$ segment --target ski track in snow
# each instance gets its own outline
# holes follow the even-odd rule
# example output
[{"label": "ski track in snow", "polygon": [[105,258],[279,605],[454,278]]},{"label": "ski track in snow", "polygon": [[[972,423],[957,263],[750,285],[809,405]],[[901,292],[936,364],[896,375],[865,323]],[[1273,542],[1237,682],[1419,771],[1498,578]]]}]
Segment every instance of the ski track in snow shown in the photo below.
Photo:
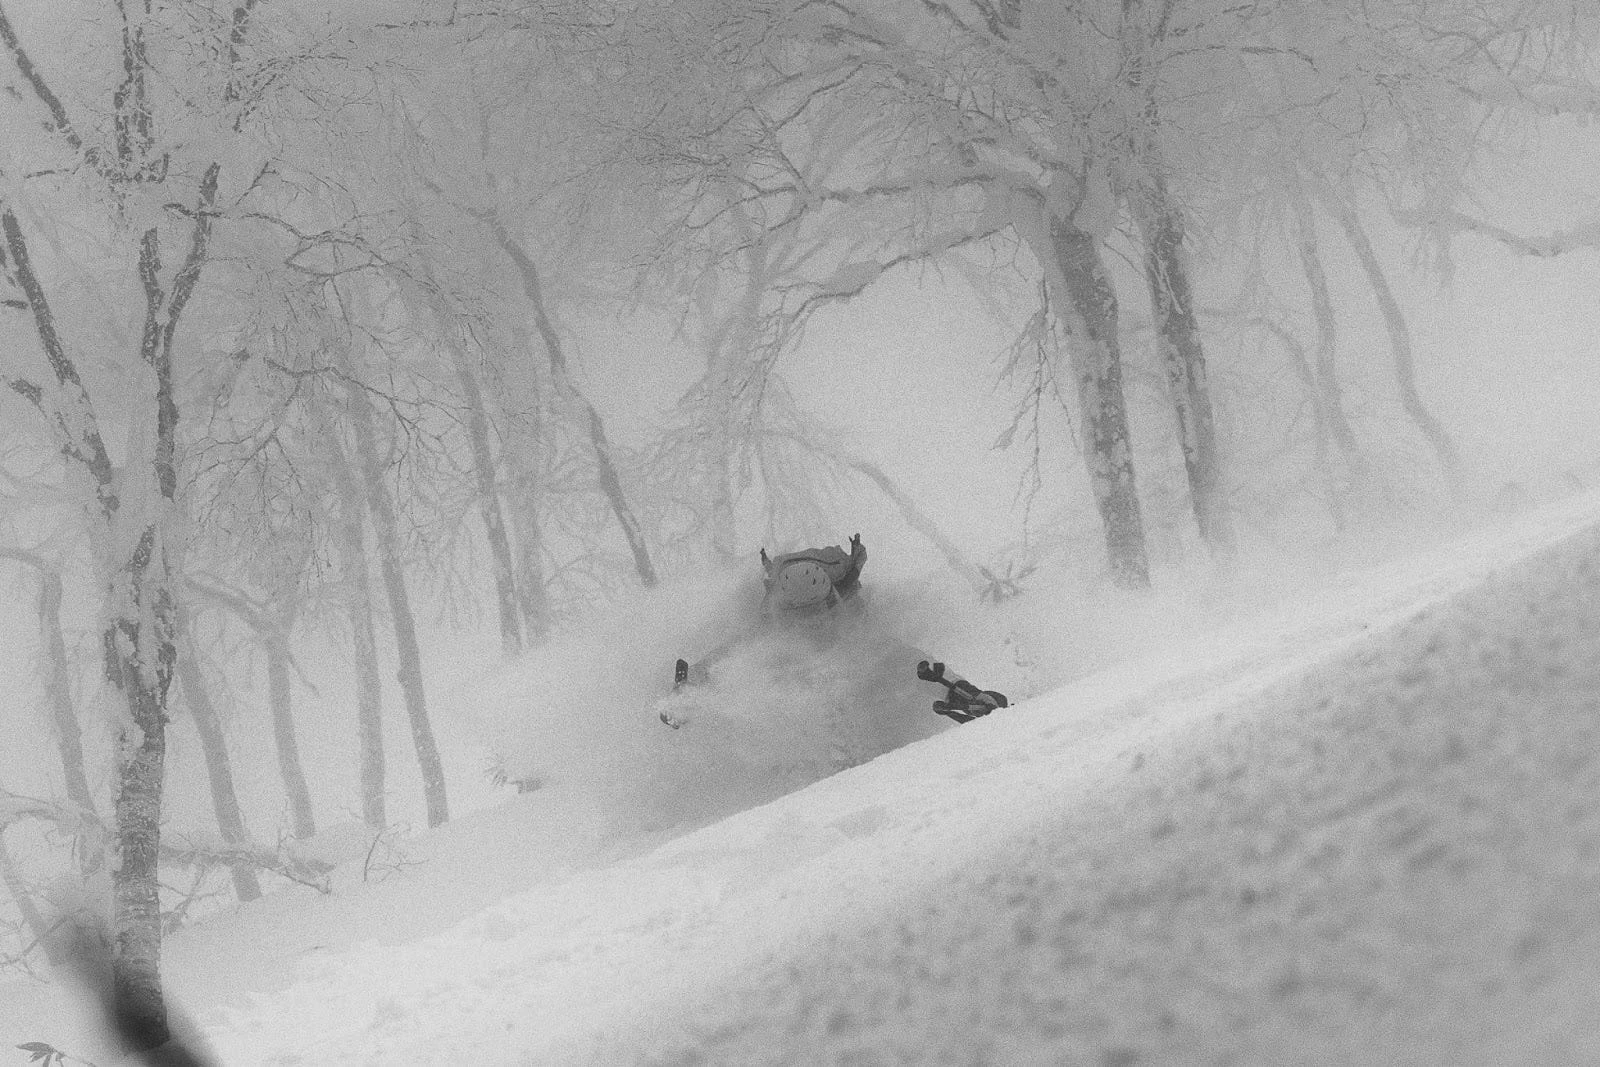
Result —
[{"label": "ski track in snow", "polygon": [[211,1005],[191,986],[189,1005],[224,1065],[369,1064],[1396,1062],[1600,1062],[1593,998],[1600,945],[1600,775],[1594,761],[1600,700],[1600,584],[1600,497],[1586,497],[1416,559],[1356,571],[1313,603],[1288,606],[1115,667],[647,850],[590,859],[439,931],[399,945],[373,940],[301,958],[281,988]]}]

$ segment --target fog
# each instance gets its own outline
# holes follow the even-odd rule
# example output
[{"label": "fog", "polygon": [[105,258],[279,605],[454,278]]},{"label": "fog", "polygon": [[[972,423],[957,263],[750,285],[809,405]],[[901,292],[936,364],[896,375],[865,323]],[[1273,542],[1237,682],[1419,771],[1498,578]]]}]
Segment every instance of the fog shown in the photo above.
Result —
[{"label": "fog", "polygon": [[[0,641],[7,743],[0,747],[0,980],[28,989],[68,970],[63,930],[106,930],[125,1008],[163,1037],[159,945],[196,924],[245,922],[255,901],[318,885],[337,867],[542,792],[558,818],[630,854],[948,730],[910,670],[923,655],[1022,702],[1271,604],[1314,598],[1348,568],[1406,556],[1600,486],[1599,152],[1589,18],[1579,6],[1492,16],[1469,4],[1171,3],[653,3],[158,4],[130,14],[121,4],[0,2],[0,379]],[[700,698],[700,728],[661,733],[674,662],[766,631],[759,554],[841,544],[859,532],[868,549],[863,620],[801,680],[770,667],[793,650],[746,641]],[[808,709],[865,706],[877,717],[843,727]]]}]

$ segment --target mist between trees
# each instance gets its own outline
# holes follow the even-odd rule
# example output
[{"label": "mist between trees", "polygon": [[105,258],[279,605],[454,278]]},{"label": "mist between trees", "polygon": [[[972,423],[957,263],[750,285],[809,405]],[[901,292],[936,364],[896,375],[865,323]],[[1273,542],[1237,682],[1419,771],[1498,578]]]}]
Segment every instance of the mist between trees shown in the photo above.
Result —
[{"label": "mist between trees", "polygon": [[[295,638],[338,642],[351,666],[360,819],[377,835],[390,830],[383,732],[401,730],[417,763],[428,825],[449,819],[448,791],[423,680],[437,604],[484,604],[508,656],[544,640],[618,591],[835,528],[848,493],[884,501],[972,587],[973,602],[1016,594],[1039,557],[1070,550],[1117,587],[1148,587],[1153,537],[1178,528],[1200,555],[1229,560],[1246,532],[1289,515],[1332,538],[1377,512],[1470,507],[1473,490],[1451,428],[1430,406],[1391,251],[1404,242],[1442,262],[1459,234],[1543,257],[1597,245],[1600,229],[1581,216],[1553,235],[1521,233],[1475,206],[1484,161],[1503,166],[1528,128],[1600,111],[1589,51],[1600,22],[1589,3],[1276,0],[768,0],[426,0],[388,4],[196,0],[0,3],[0,114],[1,562],[11,592],[32,606],[55,786],[43,797],[4,792],[0,820],[16,834],[41,826],[108,937],[117,1008],[151,1046],[168,1037],[159,973],[161,937],[190,901],[160,884],[220,872],[242,902],[280,878],[316,883],[322,873],[292,848],[323,820],[297,751]],[[877,456],[857,451],[784,375],[814,324],[919,270],[993,327],[993,345],[967,353],[1013,407],[1010,424],[971,429],[1022,457],[1024,495],[1069,503],[1025,532],[1029,558],[982,559]],[[604,359],[620,375],[678,360],[683,388],[626,436],[606,422],[607,383],[584,372],[584,321],[636,321],[655,341]],[[0,853],[9,892],[7,966],[39,968],[73,910]],[[162,827],[167,729],[191,721],[201,741],[216,826]],[[247,812],[238,800],[226,723],[269,717],[282,812]],[[1387,348],[1353,366],[1338,326],[1352,315],[1378,316]],[[1361,288],[1329,283],[1329,256],[1354,263]],[[1070,434],[1074,462],[1045,447],[1049,434]],[[265,674],[265,707],[252,706],[247,681]]]}]

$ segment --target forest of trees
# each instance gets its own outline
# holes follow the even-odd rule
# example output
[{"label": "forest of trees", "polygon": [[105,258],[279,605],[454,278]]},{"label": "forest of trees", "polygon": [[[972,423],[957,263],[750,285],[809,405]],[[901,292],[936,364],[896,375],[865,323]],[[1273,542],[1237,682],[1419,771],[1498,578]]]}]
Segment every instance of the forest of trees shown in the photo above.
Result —
[{"label": "forest of trees", "polygon": [[[1033,471],[1040,482],[1078,485],[1099,571],[1126,590],[1150,585],[1150,526],[1180,523],[1203,552],[1225,560],[1267,509],[1296,506],[1335,535],[1373,510],[1457,505],[1466,491],[1461,451],[1427,396],[1381,234],[1439,251],[1467,231],[1532,255],[1600,244],[1600,228],[1580,217],[1555,236],[1517,233],[1474,207],[1479,170],[1531,123],[1600,112],[1587,55],[1600,15],[1578,0],[754,0],[57,0],[0,0],[0,568],[14,599],[36,612],[37,655],[5,672],[38,674],[45,707],[8,712],[49,722],[55,790],[41,797],[0,788],[0,829],[42,826],[104,911],[117,1001],[152,1046],[168,1034],[160,982],[164,871],[215,869],[247,901],[271,878],[317,878],[238,797],[228,723],[256,714],[269,721],[287,839],[311,838],[324,818],[296,747],[297,640],[314,633],[349,662],[361,819],[376,834],[390,826],[384,731],[409,738],[431,827],[451,817],[448,789],[425,688],[426,639],[440,599],[483,600],[508,656],[547,639],[616,592],[821,528],[838,484],[879,495],[969,583],[975,600],[1014,588],[884,469],[826,433],[783,374],[812,324],[898,274],[932,267],[1014,319],[997,376],[1017,404],[1007,444],[1035,448],[1041,422],[1070,425],[1082,465]],[[605,316],[671,326],[663,343],[697,361],[692,383],[644,448],[614,431],[580,366],[581,322]],[[1394,421],[1380,429],[1354,405],[1337,323],[1352,313],[1381,319]],[[167,731],[197,733],[216,821],[177,838],[162,824]],[[0,841],[0,867],[17,907],[4,959],[19,968],[52,951],[63,899],[25,880]],[[1328,278],[1330,254],[1359,264],[1362,308]],[[1160,408],[1163,431],[1137,440],[1137,406]],[[266,699],[253,708],[247,681],[260,670]]]}]

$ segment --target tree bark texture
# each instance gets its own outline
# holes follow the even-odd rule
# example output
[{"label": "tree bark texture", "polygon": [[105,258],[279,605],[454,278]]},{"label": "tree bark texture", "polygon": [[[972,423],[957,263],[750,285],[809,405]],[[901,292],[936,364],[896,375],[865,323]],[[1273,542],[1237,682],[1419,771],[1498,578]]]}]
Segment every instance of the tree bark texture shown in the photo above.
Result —
[{"label": "tree bark texture", "polygon": [[1161,138],[1163,130],[1159,101],[1161,66],[1155,52],[1164,47],[1170,26],[1171,3],[1148,10],[1143,0],[1122,0],[1122,80],[1142,106],[1139,119],[1128,130],[1131,179],[1128,195],[1144,245],[1143,266],[1156,329],[1156,349],[1169,384],[1194,515],[1201,536],[1214,553],[1231,555],[1234,546],[1203,346],[1194,305],[1193,286],[1185,247],[1186,225],[1183,206],[1172,193]]},{"label": "tree bark texture", "polygon": [[[44,357],[56,380],[49,394],[35,382],[14,380],[12,387],[40,408],[68,462],[88,477],[101,522],[90,535],[105,592],[103,651],[106,678],[126,704],[118,737],[112,873],[111,998],[119,1029],[138,1051],[160,1047],[171,1038],[160,980],[161,926],[158,873],[165,748],[166,706],[177,655],[177,567],[182,551],[177,492],[177,407],[173,348],[181,321],[208,258],[221,163],[213,161],[201,176],[193,206],[182,213],[191,220],[188,248],[169,284],[163,282],[159,228],[151,224],[137,239],[136,274],[146,300],[138,356],[152,386],[153,410],[133,412],[129,431],[142,437],[126,470],[113,472],[94,409],[29,259],[26,240],[12,210],[0,203],[0,220],[12,275],[27,304]],[[115,157],[89,149],[76,132],[60,100],[29,61],[8,22],[0,36],[27,83],[52,116],[48,126],[109,184],[120,231],[127,187],[165,182],[169,156],[157,148],[156,115],[147,91],[148,51],[144,36],[149,15],[120,4],[123,78],[110,95]],[[235,41],[241,40],[252,0],[239,0],[233,13]]]},{"label": "tree bark texture", "polygon": [[1104,528],[1112,582],[1124,588],[1148,588],[1149,570],[1123,387],[1117,300],[1112,282],[1101,255],[1099,238],[1066,219],[1052,215],[1049,220],[1048,278],[1057,294],[1055,299],[1070,336],[1072,369],[1077,387],[1083,434],[1082,445],[1096,503]]},{"label": "tree bark texture", "polygon": [[[123,516],[123,502],[89,395],[56,328],[54,315],[32,266],[25,235],[11,210],[0,209],[11,272],[29,305],[39,342],[57,383],[48,405],[41,389],[19,389],[51,419],[61,453],[88,477],[103,525],[96,548],[105,583],[106,626],[102,634],[105,675],[128,709],[117,745],[118,782],[113,804],[115,831],[112,841],[112,992],[117,1009],[142,1047],[158,1047],[170,1036],[160,982],[161,937],[158,868],[165,746],[165,703],[175,655],[175,607],[167,551],[161,537],[162,520],[175,505],[176,476],[173,464],[177,416],[171,362],[171,338],[183,306],[161,290],[159,247],[155,229],[147,230],[139,241],[138,272],[147,300],[140,356],[153,380],[155,407],[150,433],[152,449],[148,475],[155,489],[149,516],[136,524]],[[209,219],[196,223],[189,261],[204,260]],[[200,209],[208,211],[215,194],[215,167],[201,187]]]},{"label": "tree bark texture", "polygon": [[112,984],[117,1013],[125,1020],[139,1047],[155,1048],[170,1038],[160,979],[161,925],[158,873],[161,830],[161,807],[166,746],[165,706],[174,660],[174,605],[169,590],[165,556],[159,549],[156,525],[145,529],[120,576],[111,602],[122,605],[106,632],[107,672],[126,703],[128,717],[119,740],[119,781],[114,803],[116,832],[113,839],[112,892],[113,917]]},{"label": "tree bark texture", "polygon": [[1151,175],[1148,188],[1141,193],[1140,217],[1144,243],[1144,267],[1156,328],[1157,348],[1169,385],[1192,503],[1200,535],[1214,552],[1229,555],[1236,549],[1223,476],[1204,350],[1193,304],[1193,289],[1184,246],[1185,226],[1181,207],[1174,202],[1162,176]]},{"label": "tree bark texture", "polygon": [[348,392],[357,445],[357,465],[363,481],[364,495],[373,523],[381,574],[391,614],[399,664],[397,676],[407,710],[413,741],[421,772],[429,827],[435,827],[449,819],[446,783],[441,760],[429,718],[423,681],[422,657],[401,559],[397,520],[385,480],[375,436],[375,416],[370,402],[359,385],[351,384]]}]

